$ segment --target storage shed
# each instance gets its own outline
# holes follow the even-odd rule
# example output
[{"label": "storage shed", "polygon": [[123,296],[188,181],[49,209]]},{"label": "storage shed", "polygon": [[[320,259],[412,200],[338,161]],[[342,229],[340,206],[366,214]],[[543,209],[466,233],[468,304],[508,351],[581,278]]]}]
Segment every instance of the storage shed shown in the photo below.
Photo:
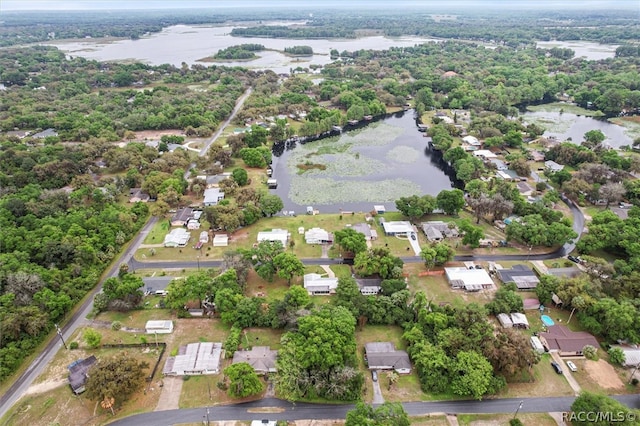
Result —
[{"label": "storage shed", "polygon": [[167,334],[172,333],[173,329],[173,322],[170,320],[151,320],[146,322],[145,329],[147,334]]},{"label": "storage shed", "polygon": [[505,313],[501,313],[497,315],[497,318],[503,328],[511,328],[513,327],[513,323],[509,315]]}]

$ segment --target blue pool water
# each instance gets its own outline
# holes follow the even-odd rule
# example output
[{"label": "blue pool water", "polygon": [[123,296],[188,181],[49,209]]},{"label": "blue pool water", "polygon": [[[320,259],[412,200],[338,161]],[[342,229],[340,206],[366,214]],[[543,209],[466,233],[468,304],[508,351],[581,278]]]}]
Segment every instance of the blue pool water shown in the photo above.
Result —
[{"label": "blue pool water", "polygon": [[552,326],[554,325],[554,321],[547,315],[542,315],[541,318],[542,322],[547,326]]}]

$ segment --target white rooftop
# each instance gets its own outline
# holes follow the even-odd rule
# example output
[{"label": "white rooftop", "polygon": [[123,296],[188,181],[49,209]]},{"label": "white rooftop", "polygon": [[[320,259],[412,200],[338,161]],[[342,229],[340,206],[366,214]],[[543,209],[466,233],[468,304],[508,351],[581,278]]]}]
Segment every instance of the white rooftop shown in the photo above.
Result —
[{"label": "white rooftop", "polygon": [[444,269],[449,281],[460,280],[466,285],[492,285],[493,281],[485,269],[468,269],[464,267],[449,267]]},{"label": "white rooftop", "polygon": [[388,234],[411,233],[414,232],[414,229],[410,222],[406,221],[391,221],[387,222],[382,223],[385,233]]},{"label": "white rooftop", "polygon": [[492,152],[488,150],[475,150],[477,151],[473,151],[473,155],[479,157],[483,157],[487,159],[491,158],[495,158],[498,156]]},{"label": "white rooftop", "polygon": [[287,230],[279,229],[273,229],[270,231],[263,231],[258,233],[257,238],[257,242],[266,241],[280,241],[285,247],[287,241],[289,237],[289,233]]},{"label": "white rooftop", "polygon": [[203,374],[214,374],[218,372],[219,368],[222,345],[222,343],[204,342],[188,344],[186,347],[181,347],[179,355],[173,357],[169,357],[165,366],[164,373],[174,375]]}]

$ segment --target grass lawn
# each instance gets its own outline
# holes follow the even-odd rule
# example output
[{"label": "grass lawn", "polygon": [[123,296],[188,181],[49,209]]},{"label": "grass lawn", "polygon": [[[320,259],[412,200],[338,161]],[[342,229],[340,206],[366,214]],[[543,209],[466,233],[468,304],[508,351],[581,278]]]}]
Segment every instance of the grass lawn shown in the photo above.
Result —
[{"label": "grass lawn", "polygon": [[155,224],[143,242],[143,244],[162,244],[164,240],[165,235],[170,231],[170,221],[162,219]]},{"label": "grass lawn", "polygon": [[417,273],[426,271],[426,267],[421,263],[404,264],[404,272],[408,274],[409,282],[409,290],[413,293],[420,291],[424,292],[429,300],[436,304],[443,303],[449,303],[456,307],[462,307],[467,304],[473,302],[483,304],[487,303],[493,299],[493,291],[485,291],[469,293],[462,290],[452,290],[444,275],[436,275],[419,277]]},{"label": "grass lawn", "polygon": [[212,375],[186,376],[182,388],[179,404],[180,408],[186,408],[201,407],[209,405],[219,405],[256,400],[262,398],[267,387],[265,381],[262,393],[254,396],[242,399],[235,399],[228,396],[226,392],[217,387],[217,383],[223,380],[224,376],[222,372],[227,366],[231,364],[231,360],[224,360],[221,366],[221,373]]},{"label": "grass lawn", "polygon": [[[247,278],[247,282],[245,290],[245,295],[249,297],[259,296],[260,297],[265,297],[269,302],[277,299],[283,299],[285,294],[290,288],[286,281],[276,276],[271,283],[259,277],[254,270],[250,270]],[[302,285],[302,277],[297,277],[292,280],[292,285]]]},{"label": "grass lawn", "polygon": [[[152,320],[161,320],[174,319],[174,315],[168,309],[151,308],[147,309],[141,309],[128,312],[124,312],[108,311],[100,313],[94,320],[108,322],[119,321],[124,327],[133,328],[144,328],[147,321]],[[156,306],[161,298],[156,296],[152,297],[148,296],[145,300],[150,302],[148,306]]]},{"label": "grass lawn", "polygon": [[249,328],[244,330],[244,334],[242,337],[240,344],[239,349],[248,349],[254,346],[268,346],[272,349],[279,349],[282,335],[286,332],[282,329],[262,328]]},{"label": "grass lawn", "polygon": [[566,380],[563,375],[556,374],[550,364],[551,360],[551,356],[547,354],[543,354],[539,363],[533,367],[534,382],[509,383],[507,387],[497,394],[496,396],[500,398],[533,397],[542,395],[549,396],[573,396],[574,392]]},{"label": "grass lawn", "polygon": [[448,426],[450,425],[445,416],[441,415],[424,415],[422,416],[416,416],[410,417],[411,425],[418,426]]},{"label": "grass lawn", "polygon": [[[513,409],[513,413],[505,414],[459,414],[457,417],[459,425],[464,426],[497,425],[508,425],[510,420],[514,418],[514,415],[519,405],[515,405]],[[547,413],[518,413],[517,417],[525,425],[548,426],[556,426],[557,424],[555,420]]]}]

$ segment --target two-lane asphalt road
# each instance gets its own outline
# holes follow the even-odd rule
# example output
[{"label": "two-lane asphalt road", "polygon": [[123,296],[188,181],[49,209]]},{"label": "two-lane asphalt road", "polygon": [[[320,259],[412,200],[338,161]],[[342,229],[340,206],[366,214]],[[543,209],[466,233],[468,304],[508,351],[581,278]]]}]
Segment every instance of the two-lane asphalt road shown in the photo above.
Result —
[{"label": "two-lane asphalt road", "polygon": [[[131,416],[111,423],[112,426],[154,426],[206,422],[207,418],[211,421],[232,420],[246,421],[266,419],[273,420],[330,419],[344,419],[348,411],[353,409],[354,405],[340,405],[297,403],[292,403],[274,398],[266,398],[253,402],[220,406],[150,412]],[[481,401],[451,401],[409,402],[401,404],[411,417],[433,413],[449,413],[453,414],[472,413],[515,413],[522,401],[520,412],[544,413],[549,412],[568,412],[575,397],[546,397],[542,398],[522,398],[488,399]],[[640,408],[638,395],[613,396],[616,399],[632,408]]]}]

